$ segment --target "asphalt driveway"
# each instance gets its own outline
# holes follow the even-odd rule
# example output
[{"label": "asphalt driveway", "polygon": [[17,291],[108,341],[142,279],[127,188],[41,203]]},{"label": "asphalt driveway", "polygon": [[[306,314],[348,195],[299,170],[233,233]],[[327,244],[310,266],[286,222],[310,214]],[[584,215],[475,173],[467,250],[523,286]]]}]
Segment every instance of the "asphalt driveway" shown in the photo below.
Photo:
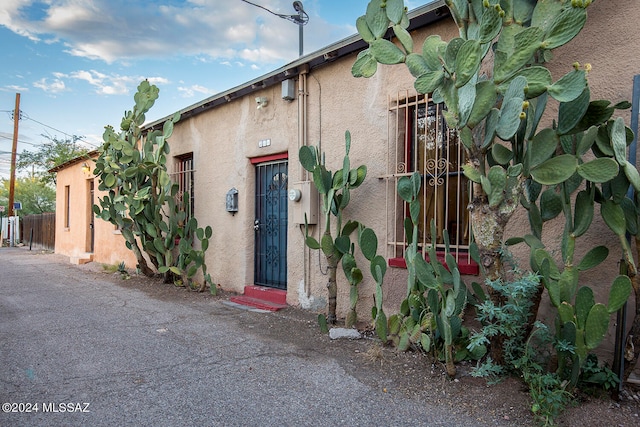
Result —
[{"label": "asphalt driveway", "polygon": [[[393,384],[372,370],[370,381],[351,375],[349,363],[323,352],[314,351],[311,347],[274,339],[274,334],[264,334],[264,323],[271,328],[292,328],[292,322],[280,327],[273,314],[242,311],[210,299],[160,299],[151,297],[139,289],[118,286],[104,274],[92,273],[67,264],[65,257],[31,252],[23,248],[0,248],[0,382],[0,426],[118,426],[133,425],[156,426],[327,426],[331,425],[368,426],[416,425],[443,426],[479,425],[479,419],[449,411],[445,405],[433,405],[431,400],[393,392]],[[293,323],[293,328],[307,328],[305,324]]]}]

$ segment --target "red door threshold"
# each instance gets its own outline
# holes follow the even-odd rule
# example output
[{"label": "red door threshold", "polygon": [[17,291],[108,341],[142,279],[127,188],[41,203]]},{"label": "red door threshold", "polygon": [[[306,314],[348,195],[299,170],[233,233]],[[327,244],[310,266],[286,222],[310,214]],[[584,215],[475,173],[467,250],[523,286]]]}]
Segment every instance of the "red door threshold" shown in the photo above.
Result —
[{"label": "red door threshold", "polygon": [[286,300],[286,291],[272,288],[251,285],[249,286],[245,286],[244,294],[243,295],[231,297],[230,300],[235,303],[269,311],[277,311],[287,307]]}]

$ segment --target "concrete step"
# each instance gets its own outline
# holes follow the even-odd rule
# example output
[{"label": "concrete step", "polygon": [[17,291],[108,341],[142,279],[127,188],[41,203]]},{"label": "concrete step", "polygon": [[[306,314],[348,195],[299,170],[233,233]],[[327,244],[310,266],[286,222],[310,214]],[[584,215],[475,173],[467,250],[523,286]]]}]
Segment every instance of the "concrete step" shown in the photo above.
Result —
[{"label": "concrete step", "polygon": [[231,297],[230,301],[239,304],[257,308],[270,311],[277,311],[287,307],[286,300],[286,291],[278,289],[277,289],[251,285],[245,287],[243,295]]},{"label": "concrete step", "polygon": [[71,256],[70,258],[70,262],[71,264],[80,265],[89,263],[93,261],[93,253],[85,253],[77,256]]},{"label": "concrete step", "polygon": [[231,297],[230,301],[238,304],[251,307],[274,312],[283,309],[287,307],[287,305],[273,303],[268,301],[256,298],[248,297],[243,295],[241,296]]},{"label": "concrete step", "polygon": [[280,304],[286,304],[286,291],[284,290],[260,286],[253,285],[249,285],[245,286],[244,293],[245,296],[268,301],[273,303]]}]

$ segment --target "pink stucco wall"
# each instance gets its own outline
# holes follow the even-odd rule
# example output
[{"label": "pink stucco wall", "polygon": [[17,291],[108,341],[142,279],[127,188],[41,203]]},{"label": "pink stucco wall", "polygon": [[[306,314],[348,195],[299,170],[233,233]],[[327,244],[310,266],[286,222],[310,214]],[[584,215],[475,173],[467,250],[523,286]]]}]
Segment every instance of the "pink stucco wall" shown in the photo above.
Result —
[{"label": "pink stucco wall", "polygon": [[[93,174],[94,161],[87,159],[73,162],[57,172],[56,223],[56,239],[55,252],[70,257],[70,262],[82,262],[91,259],[95,262],[106,264],[116,264],[124,261],[128,268],[134,268],[136,264],[135,255],[125,247],[123,238],[113,225],[92,214],[90,186],[93,180],[95,189],[94,198],[94,203],[98,204],[98,198],[101,194],[98,190],[98,183]],[[65,224],[66,200],[65,193],[67,185],[69,189],[69,209],[68,228]],[[91,232],[90,225],[93,220],[94,226],[94,248],[91,252]],[[83,170],[83,165],[89,166],[89,171]]]}]

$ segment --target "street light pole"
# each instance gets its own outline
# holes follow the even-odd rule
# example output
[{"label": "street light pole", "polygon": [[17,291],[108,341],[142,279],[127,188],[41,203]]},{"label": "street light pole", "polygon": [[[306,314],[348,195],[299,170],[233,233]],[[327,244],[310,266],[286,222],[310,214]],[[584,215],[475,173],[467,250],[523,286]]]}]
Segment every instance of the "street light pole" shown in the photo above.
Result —
[{"label": "street light pole", "polygon": [[291,15],[279,14],[272,11],[264,7],[247,0],[241,0],[244,2],[260,8],[283,19],[293,22],[299,26],[299,56],[303,56],[303,26],[307,24],[309,20],[309,16],[304,10],[303,5],[301,1],[294,1],[293,4],[294,10],[299,13],[296,15]]},{"label": "street light pole", "polygon": [[294,10],[298,11],[298,16],[292,15],[295,22],[299,27],[299,56],[303,56],[303,27],[308,21],[308,16],[303,8],[302,2],[296,0],[293,4]]}]

